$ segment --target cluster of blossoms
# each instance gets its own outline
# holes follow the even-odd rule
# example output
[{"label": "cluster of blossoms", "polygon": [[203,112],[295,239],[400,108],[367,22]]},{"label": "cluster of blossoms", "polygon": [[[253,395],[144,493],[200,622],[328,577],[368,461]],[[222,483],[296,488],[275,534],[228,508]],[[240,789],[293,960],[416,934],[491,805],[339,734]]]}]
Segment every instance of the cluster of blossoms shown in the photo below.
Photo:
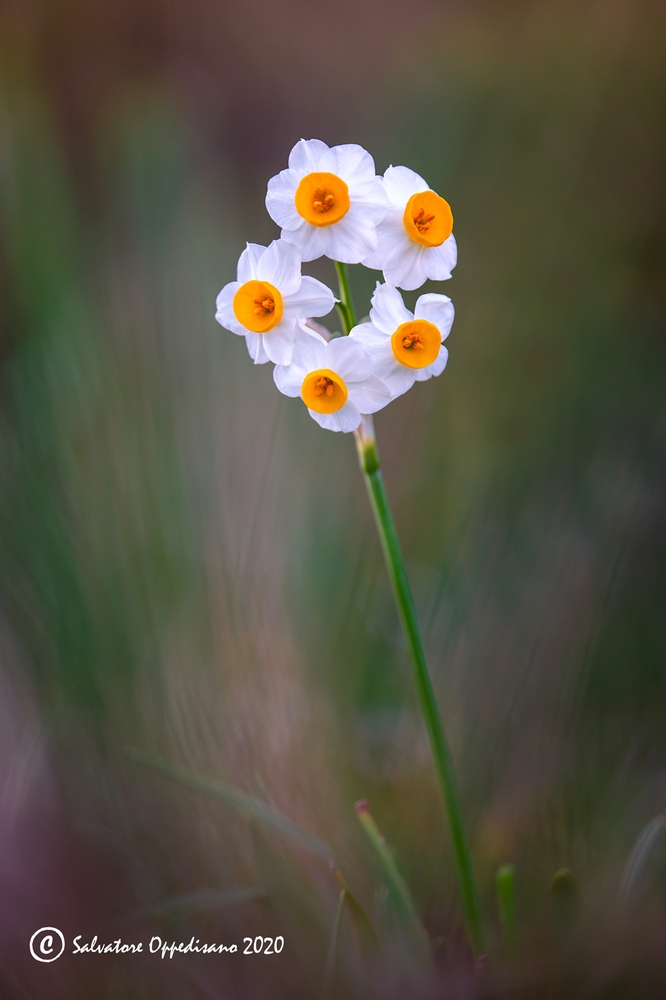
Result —
[{"label": "cluster of blossoms", "polygon": [[[349,144],[331,147],[316,139],[299,141],[291,151],[288,168],[269,181],[265,205],[271,217],[281,228],[281,237],[266,247],[249,243],[238,261],[237,280],[224,286],[217,299],[216,319],[228,330],[245,337],[250,355],[256,364],[274,362],[274,382],[285,395],[302,398],[311,416],[325,429],[348,432],[358,428],[363,414],[373,414],[415,384],[443,372],[449,355],[443,344],[452,326],[454,311],[450,298],[439,294],[421,294],[412,313],[406,307],[398,289],[417,290],[427,279],[448,280],[458,257],[449,203],[429,188],[423,178],[406,167],[389,167],[383,177],[376,175],[373,158],[361,146]],[[383,272],[385,284],[377,283],[368,320],[350,329],[347,336],[327,340],[311,320],[331,312],[337,299],[324,283],[301,273],[301,264],[323,256],[343,264],[360,263]]]}]

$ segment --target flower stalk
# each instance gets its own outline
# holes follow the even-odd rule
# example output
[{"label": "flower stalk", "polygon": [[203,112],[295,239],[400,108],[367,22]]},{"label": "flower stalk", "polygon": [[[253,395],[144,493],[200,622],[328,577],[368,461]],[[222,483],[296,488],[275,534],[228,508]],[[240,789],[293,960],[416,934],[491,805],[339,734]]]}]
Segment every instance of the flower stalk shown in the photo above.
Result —
[{"label": "flower stalk", "polygon": [[496,892],[505,953],[510,962],[516,962],[518,955],[518,935],[516,913],[515,890],[515,870],[512,864],[504,864],[496,871]]},{"label": "flower stalk", "polygon": [[338,309],[342,323],[344,335],[348,335],[351,330],[356,324],[356,318],[354,305],[349,283],[348,266],[338,261],[334,262],[338,280],[340,292],[340,300],[337,304]]},{"label": "flower stalk", "polygon": [[[372,417],[364,415],[355,435],[360,466],[363,473],[412,666],[418,701],[428,736],[449,824],[466,928],[475,958],[487,952],[484,926],[478,889],[459,797],[452,758],[442,723],[428,666],[410,586],[382,474]],[[340,286],[341,305],[347,310],[351,301],[345,265],[336,263]],[[355,310],[351,302],[351,316]]]}]

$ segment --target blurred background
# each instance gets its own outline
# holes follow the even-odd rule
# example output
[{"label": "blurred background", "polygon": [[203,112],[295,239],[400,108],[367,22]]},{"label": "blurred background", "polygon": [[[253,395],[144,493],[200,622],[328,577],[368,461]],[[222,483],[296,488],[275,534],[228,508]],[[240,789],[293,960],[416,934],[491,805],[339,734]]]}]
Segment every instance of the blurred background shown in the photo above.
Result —
[{"label": "blurred background", "polygon": [[[0,11],[0,788],[0,979],[3,998],[163,1000],[405,996],[663,997],[666,986],[666,870],[659,818],[630,862],[635,841],[666,804],[666,515],[665,510],[666,12],[659,0],[364,0],[92,0],[5,0]],[[454,756],[495,957],[484,970],[472,968],[462,929],[452,854],[404,648],[351,436],[327,433],[273,387],[270,366],[252,367],[243,342],[214,323],[214,303],[247,240],[266,244],[279,234],[262,205],[267,183],[300,137],[365,145],[381,173],[390,163],[410,165],[453,205],[460,264],[445,287],[457,307],[447,372],[396,401],[376,419],[380,452]],[[326,860],[221,800],[186,787],[129,755],[131,747],[232,786],[273,806],[333,847],[349,884],[379,928],[386,948],[366,962],[351,920],[345,918],[332,974],[324,974],[339,890]],[[244,935],[284,935],[281,956],[67,956],[48,966],[29,957],[29,935],[45,924],[91,939],[240,942]],[[351,806],[365,796],[400,863],[436,952],[435,979],[419,981],[392,917],[380,870]],[[503,959],[493,877],[506,861],[515,865],[520,965],[511,969]],[[565,921],[550,888],[554,873],[565,866],[575,874]],[[357,267],[351,277],[361,316],[378,275]],[[306,270],[333,284],[331,262],[317,261]]]}]

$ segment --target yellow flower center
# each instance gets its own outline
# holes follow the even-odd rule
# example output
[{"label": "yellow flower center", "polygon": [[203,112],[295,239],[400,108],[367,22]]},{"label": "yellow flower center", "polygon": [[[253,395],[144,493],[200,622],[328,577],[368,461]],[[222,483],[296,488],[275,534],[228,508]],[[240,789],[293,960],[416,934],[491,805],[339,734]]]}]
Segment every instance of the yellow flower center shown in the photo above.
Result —
[{"label": "yellow flower center", "polygon": [[348,392],[345,384],[339,375],[328,369],[323,369],[309,373],[302,383],[301,394],[303,400],[308,408],[322,414],[331,414],[342,408],[347,400]]},{"label": "yellow flower center", "polygon": [[330,225],[338,221],[345,216],[350,207],[348,185],[339,177],[329,172],[313,172],[303,177],[298,186],[295,196],[295,206],[298,213],[310,224],[321,227]]},{"label": "yellow flower center", "polygon": [[440,246],[451,235],[453,228],[453,216],[448,202],[432,191],[428,190],[413,195],[409,200],[405,209],[403,220],[406,231],[412,240],[426,247]]},{"label": "yellow flower center", "polygon": [[435,325],[425,320],[415,320],[400,325],[391,337],[391,344],[394,356],[400,364],[413,369],[420,369],[432,363],[438,356],[441,345],[441,333]]},{"label": "yellow flower center", "polygon": [[278,289],[269,283],[256,280],[251,280],[241,285],[235,295],[233,301],[233,311],[239,323],[247,329],[257,333],[266,333],[275,327],[281,319],[283,314],[282,296]]}]

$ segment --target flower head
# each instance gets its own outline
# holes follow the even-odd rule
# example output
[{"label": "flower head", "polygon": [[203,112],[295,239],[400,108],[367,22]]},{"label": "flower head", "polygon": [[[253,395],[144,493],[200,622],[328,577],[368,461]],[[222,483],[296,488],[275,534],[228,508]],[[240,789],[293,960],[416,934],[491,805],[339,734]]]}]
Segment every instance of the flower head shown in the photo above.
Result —
[{"label": "flower head", "polygon": [[238,260],[237,280],[226,285],[218,295],[216,317],[220,324],[234,333],[245,336],[249,354],[257,364],[271,361],[277,364],[290,364],[298,320],[327,314],[334,306],[335,298],[331,290],[319,280],[301,274],[301,259],[296,246],[277,239],[268,248],[249,242]]},{"label": "flower head", "polygon": [[374,371],[395,397],[407,391],[417,380],[423,381],[440,374],[446,366],[448,353],[442,342],[449,334],[454,316],[454,306],[447,296],[429,293],[419,296],[412,314],[405,306],[398,290],[390,285],[377,283],[373,296],[369,322],[358,325],[350,333],[350,338],[361,344],[373,360]]},{"label": "flower head", "polygon": [[376,175],[373,157],[359,145],[351,144],[328,147],[322,140],[301,140],[293,148],[289,157],[289,166],[269,181],[265,204],[272,219],[282,227],[281,237],[298,247],[303,261],[310,261],[324,255],[345,263],[359,263],[378,246],[376,228],[386,214],[388,203],[381,181]]},{"label": "flower head", "polygon": [[392,398],[389,390],[375,374],[372,359],[359,342],[346,337],[340,337],[327,342],[315,332],[309,330],[301,324],[297,336],[292,363],[286,366],[275,366],[274,379],[279,390],[287,396],[301,397],[311,415],[323,428],[335,431],[352,432],[359,426],[362,414],[372,414],[387,404]]},{"label": "flower head", "polygon": [[377,249],[362,261],[366,266],[383,271],[385,279],[389,284],[409,290],[418,288],[428,279],[445,280],[451,277],[451,271],[457,262],[457,248],[453,233],[453,217],[448,202],[430,189],[423,178],[405,166],[391,167],[386,170],[382,182],[391,206],[377,229],[378,240]]}]

